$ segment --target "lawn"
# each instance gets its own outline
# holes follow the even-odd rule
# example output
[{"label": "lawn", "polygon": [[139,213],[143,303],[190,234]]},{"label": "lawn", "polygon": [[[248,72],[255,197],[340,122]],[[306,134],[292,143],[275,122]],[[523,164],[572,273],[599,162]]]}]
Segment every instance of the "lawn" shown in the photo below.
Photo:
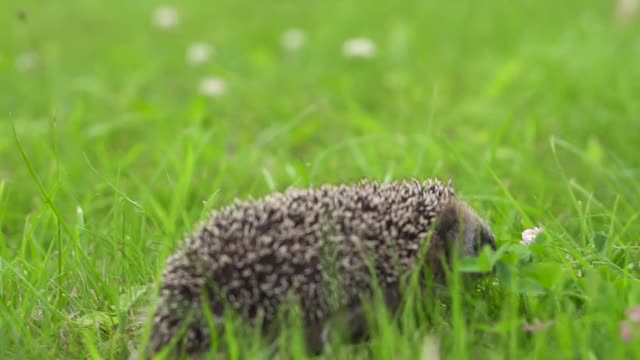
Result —
[{"label": "lawn", "polygon": [[[399,325],[380,317],[370,342],[357,346],[340,345],[325,353],[326,358],[428,358],[439,350],[443,359],[640,359],[640,169],[640,29],[637,22],[614,16],[614,1],[489,0],[483,1],[324,1],[304,3],[288,0],[267,3],[225,0],[211,3],[190,1],[173,2],[175,13],[153,1],[4,1],[0,15],[0,355],[4,359],[126,359],[149,324],[142,315],[153,303],[165,259],[180,246],[181,240],[210,211],[238,198],[258,197],[273,191],[369,178],[381,181],[433,177],[452,180],[459,196],[473,205],[490,224],[504,252],[495,275],[481,293],[451,288],[452,301],[423,299],[422,321]],[[231,348],[237,358],[264,358],[274,350],[253,340],[235,339]],[[296,342],[281,341],[279,350],[284,358],[305,358]],[[543,234],[529,247],[520,244],[522,230],[542,225]]]}]

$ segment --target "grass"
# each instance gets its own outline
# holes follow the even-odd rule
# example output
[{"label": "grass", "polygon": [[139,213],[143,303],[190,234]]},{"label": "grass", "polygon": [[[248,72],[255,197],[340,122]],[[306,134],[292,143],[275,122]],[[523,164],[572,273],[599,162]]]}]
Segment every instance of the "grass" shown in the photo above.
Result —
[{"label": "grass", "polygon": [[[200,218],[237,197],[258,196],[288,187],[353,181],[365,177],[381,180],[435,176],[453,179],[458,193],[489,221],[505,251],[498,264],[495,284],[483,295],[452,289],[453,302],[448,305],[422,299],[421,322],[408,322],[403,332],[381,315],[369,345],[336,347],[328,357],[415,358],[437,338],[444,358],[503,359],[626,359],[640,356],[640,337],[627,343],[618,334],[627,309],[639,303],[640,159],[637,155],[640,133],[638,24],[622,25],[612,19],[612,1],[521,1],[487,0],[480,5],[468,1],[391,3],[380,1],[315,2],[303,5],[289,0],[274,2],[223,1],[214,3],[177,2],[181,23],[170,31],[159,30],[149,22],[155,2],[7,1],[0,13],[0,209],[0,357],[5,358],[126,358],[141,331],[137,316],[151,303],[165,260]],[[354,36],[369,36],[378,46],[374,59],[345,59],[340,53],[343,41]],[[217,51],[212,61],[195,68],[185,63],[185,48],[195,41],[210,41]],[[294,53],[282,52],[279,35],[290,27],[303,27],[308,37],[304,48]],[[209,74],[227,80],[226,95],[211,99],[198,93],[199,80]],[[265,357],[267,347],[237,336],[231,343],[237,357]],[[536,225],[545,226],[544,237],[529,249],[518,245],[521,231]],[[40,62],[26,72],[15,69],[21,53],[37,52]],[[305,358],[299,345],[282,340],[282,351],[290,358]],[[523,325],[536,319],[555,322],[537,333],[524,332]]]}]

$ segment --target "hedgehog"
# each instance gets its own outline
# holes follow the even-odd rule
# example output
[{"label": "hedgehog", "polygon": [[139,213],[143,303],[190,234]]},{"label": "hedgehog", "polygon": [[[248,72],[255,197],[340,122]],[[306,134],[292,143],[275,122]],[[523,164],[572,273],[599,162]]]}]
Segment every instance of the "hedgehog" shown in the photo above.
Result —
[{"label": "hedgehog", "polygon": [[332,316],[342,314],[348,325],[347,339],[355,341],[367,334],[363,303],[372,296],[376,285],[381,291],[384,303],[392,310],[396,310],[402,300],[404,276],[427,268],[433,283],[442,284],[446,282],[445,269],[456,254],[475,258],[484,245],[496,249],[495,238],[488,224],[466,203],[456,197],[451,182],[445,183],[437,179],[428,179],[421,182],[416,179],[381,183],[365,180],[351,184],[331,185],[302,189],[295,188],[271,194],[259,199],[239,200],[211,214],[207,220],[202,221],[196,231],[187,236],[182,247],[168,259],[163,274],[148,347],[148,354],[157,354],[170,344],[182,354],[190,356],[207,353],[211,347],[210,324],[221,327],[226,312],[231,311],[252,326],[259,323],[262,329],[277,328],[279,310],[294,298],[299,305],[307,349],[316,355],[328,344],[327,325]]}]

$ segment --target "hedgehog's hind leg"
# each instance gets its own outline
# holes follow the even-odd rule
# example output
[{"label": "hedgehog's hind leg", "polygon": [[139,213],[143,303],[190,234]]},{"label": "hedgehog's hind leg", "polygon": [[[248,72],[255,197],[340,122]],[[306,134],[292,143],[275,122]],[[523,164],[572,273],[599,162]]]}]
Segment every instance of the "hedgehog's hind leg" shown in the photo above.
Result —
[{"label": "hedgehog's hind leg", "polygon": [[169,258],[164,272],[159,301],[154,314],[152,334],[146,351],[152,355],[162,352],[168,347],[173,347],[171,353],[175,355],[200,353],[209,350],[211,337],[204,311],[202,307],[203,301],[202,295],[205,290],[205,280],[200,270],[185,253],[180,252]]}]

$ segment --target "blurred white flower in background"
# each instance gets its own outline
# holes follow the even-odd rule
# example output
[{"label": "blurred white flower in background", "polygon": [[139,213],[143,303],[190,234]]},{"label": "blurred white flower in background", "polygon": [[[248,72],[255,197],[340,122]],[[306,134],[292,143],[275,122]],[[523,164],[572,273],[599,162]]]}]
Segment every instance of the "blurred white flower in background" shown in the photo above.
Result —
[{"label": "blurred white flower in background", "polygon": [[186,55],[188,63],[195,66],[203,63],[208,61],[211,57],[213,53],[213,48],[210,44],[202,42],[194,43],[187,49],[187,53]]},{"label": "blurred white flower in background", "polygon": [[636,305],[632,307],[628,309],[627,308],[626,314],[629,320],[634,323],[640,323],[640,305]]},{"label": "blurred white flower in background", "polygon": [[626,22],[632,20],[636,15],[638,11],[639,5],[640,5],[638,0],[617,0],[617,1],[614,13],[618,21]]},{"label": "blurred white flower in background", "polygon": [[153,21],[156,26],[161,29],[169,29],[173,28],[177,26],[179,22],[179,16],[177,10],[173,6],[160,6],[155,9],[153,13]]},{"label": "blurred white flower in background", "polygon": [[281,37],[281,43],[282,47],[286,50],[293,51],[301,49],[304,45],[306,40],[306,35],[304,31],[300,29],[296,28],[286,30]]},{"label": "blurred white flower in background", "polygon": [[621,322],[619,328],[619,335],[622,340],[627,343],[632,341],[634,337],[633,330],[633,329],[630,323],[626,322]]},{"label": "blurred white flower in background", "polygon": [[540,227],[536,227],[531,229],[527,229],[522,232],[522,239],[521,244],[526,245],[524,246],[529,246],[534,243],[536,238],[543,230],[544,229]]},{"label": "blurred white flower in background", "polygon": [[550,320],[545,322],[543,322],[538,319],[534,319],[533,323],[531,323],[525,322],[524,326],[523,327],[526,332],[531,333],[537,333],[545,330],[556,323],[555,322],[554,320]]},{"label": "blurred white flower in background", "polygon": [[344,56],[348,58],[363,58],[368,59],[374,57],[376,53],[376,45],[371,39],[362,37],[348,39],[343,45],[342,50]]},{"label": "blurred white flower in background", "polygon": [[23,72],[29,71],[37,67],[40,61],[39,55],[35,52],[28,52],[19,55],[16,59],[16,70]]},{"label": "blurred white flower in background", "polygon": [[619,335],[622,340],[626,342],[631,342],[638,334],[638,326],[640,323],[640,305],[636,305],[626,310],[627,319],[620,322],[619,327]]},{"label": "blurred white flower in background", "polygon": [[431,336],[426,336],[428,337],[423,338],[421,350],[420,360],[440,360],[440,343],[439,339]]},{"label": "blurred white flower in background", "polygon": [[199,88],[200,93],[207,96],[212,97],[217,97],[225,94],[227,90],[227,86],[225,81],[219,78],[209,76],[211,77],[206,77],[201,80]]}]

